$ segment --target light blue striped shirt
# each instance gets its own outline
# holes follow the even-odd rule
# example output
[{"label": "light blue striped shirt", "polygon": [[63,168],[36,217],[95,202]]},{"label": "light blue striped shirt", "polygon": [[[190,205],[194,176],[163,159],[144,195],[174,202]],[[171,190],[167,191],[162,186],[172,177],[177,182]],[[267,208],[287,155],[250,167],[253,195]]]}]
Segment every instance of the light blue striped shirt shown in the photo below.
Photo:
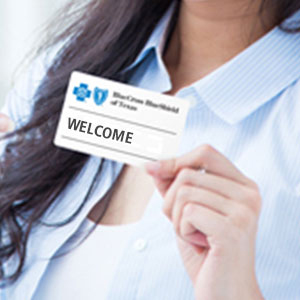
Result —
[{"label": "light blue striped shirt", "polygon": [[[221,152],[235,164],[244,174],[255,181],[259,186],[263,202],[259,223],[256,248],[256,270],[258,282],[265,299],[272,300],[300,300],[300,86],[300,35],[285,33],[276,27],[241,53],[207,76],[180,90],[177,94],[183,101],[194,100],[196,104],[189,112],[178,155],[185,153],[204,143],[210,144]],[[163,199],[156,189],[137,228],[132,233],[129,243],[117,268],[116,276],[109,289],[109,300],[153,299],[157,300],[174,299],[194,299],[192,284],[184,267],[176,242],[173,226],[162,212]],[[40,227],[30,236],[25,271],[20,280],[10,288],[1,291],[2,299],[17,300],[26,300],[32,297],[50,261],[41,258],[50,258],[77,229],[90,210],[105,193],[116,176],[113,172],[112,164],[108,163],[105,168],[106,175],[93,192],[84,208],[76,219],[62,228],[52,228]],[[135,61],[128,69],[135,70],[130,82],[133,85],[163,93],[171,89],[171,83],[169,75],[162,59],[162,46],[165,40],[164,34],[173,11],[173,5],[163,17]],[[92,156],[78,178],[68,188],[67,192],[58,199],[59,204],[46,214],[44,220],[50,222],[60,221],[70,215],[81,203],[101,160],[102,159]],[[28,115],[31,106],[29,100],[44,71],[43,65],[39,63],[31,69],[27,76],[9,95],[2,111],[9,114],[15,121]],[[141,251],[134,246],[141,239],[146,247]],[[121,170],[123,164],[116,163],[117,171]]]}]

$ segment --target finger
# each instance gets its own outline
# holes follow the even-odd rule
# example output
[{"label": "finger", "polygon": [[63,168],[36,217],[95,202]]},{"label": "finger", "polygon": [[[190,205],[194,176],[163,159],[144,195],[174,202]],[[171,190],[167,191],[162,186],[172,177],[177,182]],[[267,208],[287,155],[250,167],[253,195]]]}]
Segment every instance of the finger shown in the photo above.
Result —
[{"label": "finger", "polygon": [[215,175],[206,173],[202,173],[189,168],[181,169],[176,178],[171,184],[164,196],[165,200],[163,208],[166,215],[172,220],[172,214],[175,203],[176,195],[181,186],[187,185],[196,187],[204,189],[211,192],[215,195],[219,195],[218,199],[225,199],[234,201],[243,205],[248,205],[256,210],[255,200],[248,196],[250,189],[243,185],[237,183],[231,180]]},{"label": "finger", "polygon": [[183,167],[188,167],[197,169],[203,167],[209,172],[241,183],[246,185],[251,184],[251,180],[244,175],[222,154],[210,145],[201,145],[189,152],[179,157],[163,160],[158,161],[154,163],[149,163],[145,164],[146,171],[152,175],[159,177],[162,181],[167,180],[174,177]]},{"label": "finger", "polygon": [[[183,239],[180,235],[176,235],[179,236],[177,237],[187,242],[192,246],[196,246],[197,247],[193,249],[196,250],[199,254],[199,249],[198,247],[204,248],[208,248],[210,247],[206,237],[204,234],[199,231],[196,231],[192,233],[184,236],[184,238]],[[200,253],[202,252],[201,250]]]},{"label": "finger", "polygon": [[1,133],[5,133],[13,130],[15,126],[13,121],[6,115],[2,113],[0,113],[0,131]]},{"label": "finger", "polygon": [[[222,238],[223,234],[227,227],[226,224],[226,217],[211,210],[203,206],[198,205],[193,203],[189,203],[185,205],[183,210],[182,217],[180,221],[180,228],[179,233],[182,238],[186,239],[194,233],[198,231],[206,236],[208,243],[212,237],[216,240],[219,240],[220,236]],[[197,243],[197,240],[193,241],[193,242]]]},{"label": "finger", "polygon": [[229,215],[238,208],[233,207],[240,204],[233,203],[229,201],[225,198],[221,196],[210,191],[195,187],[186,185],[183,186],[181,186],[176,195],[176,199],[172,211],[172,215],[171,219],[173,223],[176,233],[180,234],[179,233],[180,221],[182,217],[182,213],[184,208],[189,202],[194,204],[203,206],[217,213],[225,216],[229,216]]},{"label": "finger", "polygon": [[167,176],[164,178],[156,176],[157,172],[159,172],[159,169],[161,165],[161,161],[156,161],[154,162],[148,162],[142,165],[142,166],[146,172],[152,176],[153,176],[154,184],[155,182],[156,187],[162,196],[164,197],[168,189],[173,181],[176,177],[176,175],[175,174]]}]

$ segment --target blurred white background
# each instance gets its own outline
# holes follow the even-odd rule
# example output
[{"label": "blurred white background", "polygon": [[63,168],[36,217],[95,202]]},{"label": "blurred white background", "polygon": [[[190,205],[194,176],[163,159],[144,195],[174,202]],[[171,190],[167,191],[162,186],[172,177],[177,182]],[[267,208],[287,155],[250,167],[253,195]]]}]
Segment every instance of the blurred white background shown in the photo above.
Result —
[{"label": "blurred white background", "polygon": [[1,0],[0,3],[0,56],[0,108],[2,107],[6,95],[12,84],[13,75],[21,61],[28,52],[33,44],[38,38],[40,34],[39,30],[55,13],[58,8],[66,2],[66,0],[27,0],[23,1],[17,0]]}]

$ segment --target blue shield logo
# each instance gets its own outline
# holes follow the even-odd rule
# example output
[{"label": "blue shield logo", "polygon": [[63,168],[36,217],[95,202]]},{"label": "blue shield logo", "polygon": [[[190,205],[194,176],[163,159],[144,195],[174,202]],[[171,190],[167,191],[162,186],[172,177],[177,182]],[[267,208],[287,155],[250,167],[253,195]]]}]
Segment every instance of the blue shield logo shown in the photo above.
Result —
[{"label": "blue shield logo", "polygon": [[108,90],[100,89],[97,87],[94,90],[94,101],[97,105],[101,105],[107,100],[108,96]]}]

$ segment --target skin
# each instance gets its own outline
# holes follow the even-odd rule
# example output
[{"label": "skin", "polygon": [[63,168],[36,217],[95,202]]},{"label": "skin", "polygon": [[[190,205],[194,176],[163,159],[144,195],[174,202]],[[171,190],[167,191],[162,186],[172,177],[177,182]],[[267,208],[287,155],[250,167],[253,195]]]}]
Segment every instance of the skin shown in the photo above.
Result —
[{"label": "skin", "polygon": [[168,48],[164,56],[164,61],[170,74],[173,87],[167,94],[174,94],[180,89],[204,77],[234,57],[266,33],[274,26],[273,13],[272,7],[267,7],[259,14],[261,4],[261,0],[183,0],[181,6],[178,20]]},{"label": "skin", "polygon": [[[163,211],[173,224],[177,239],[179,249],[186,269],[194,285],[196,299],[217,300],[248,300],[263,299],[255,275],[255,241],[259,214],[261,206],[261,198],[257,184],[245,176],[227,159],[219,152],[209,145],[201,145],[188,153],[176,158],[146,164],[145,169],[153,178],[157,187],[164,199]],[[207,171],[203,174],[196,169],[204,166]]]},{"label": "skin", "polygon": [[15,126],[12,120],[6,115],[2,113],[0,113],[0,133],[4,133],[9,132],[13,130]]}]

